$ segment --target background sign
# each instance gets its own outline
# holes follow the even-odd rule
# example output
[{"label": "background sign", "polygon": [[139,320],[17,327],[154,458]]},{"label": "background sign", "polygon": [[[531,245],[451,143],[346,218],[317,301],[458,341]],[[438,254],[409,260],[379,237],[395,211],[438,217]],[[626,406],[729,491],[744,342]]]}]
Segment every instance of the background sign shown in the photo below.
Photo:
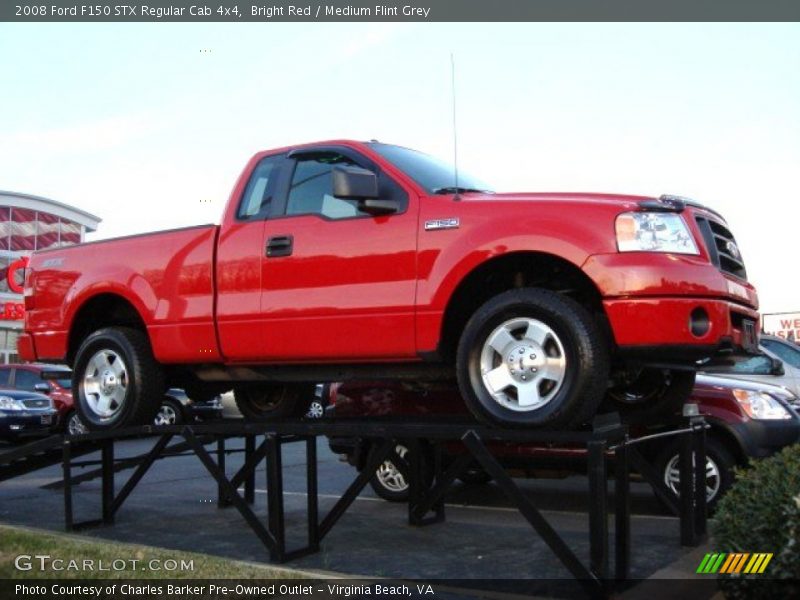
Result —
[{"label": "background sign", "polygon": [[800,312],[789,312],[785,313],[762,314],[762,331],[766,334],[775,335],[784,339],[789,339],[795,341],[800,341]]}]

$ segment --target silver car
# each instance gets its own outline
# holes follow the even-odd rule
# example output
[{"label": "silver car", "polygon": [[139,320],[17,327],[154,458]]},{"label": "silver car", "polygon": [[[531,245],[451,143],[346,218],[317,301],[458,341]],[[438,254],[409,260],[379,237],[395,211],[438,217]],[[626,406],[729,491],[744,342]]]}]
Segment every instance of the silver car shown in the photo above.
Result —
[{"label": "silver car", "polygon": [[785,340],[776,336],[761,335],[759,349],[764,353],[727,367],[716,367],[709,369],[714,375],[737,379],[766,383],[783,387],[800,397],[800,346],[791,341]]}]

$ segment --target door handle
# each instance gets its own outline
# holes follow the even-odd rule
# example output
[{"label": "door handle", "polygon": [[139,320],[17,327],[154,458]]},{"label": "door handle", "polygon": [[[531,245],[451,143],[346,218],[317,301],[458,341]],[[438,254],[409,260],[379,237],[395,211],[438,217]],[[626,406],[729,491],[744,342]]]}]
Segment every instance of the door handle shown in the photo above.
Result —
[{"label": "door handle", "polygon": [[289,235],[285,236],[276,236],[268,238],[266,245],[266,257],[279,257],[291,255],[293,250],[293,236]]}]

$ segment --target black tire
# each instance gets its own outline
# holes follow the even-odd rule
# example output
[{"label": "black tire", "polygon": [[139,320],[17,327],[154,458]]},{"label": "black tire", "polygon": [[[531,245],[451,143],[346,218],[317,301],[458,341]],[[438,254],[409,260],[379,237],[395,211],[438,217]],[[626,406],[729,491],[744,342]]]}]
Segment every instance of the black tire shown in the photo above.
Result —
[{"label": "black tire", "polygon": [[255,421],[267,421],[304,416],[310,404],[314,399],[314,384],[262,384],[250,386],[242,386],[234,390],[234,396],[237,407],[246,420]]},{"label": "black tire", "polygon": [[186,418],[183,405],[178,401],[168,396],[165,396],[152,423],[156,426],[173,425],[180,425],[184,423]]},{"label": "black tire", "polygon": [[71,435],[79,435],[87,432],[87,429],[81,420],[77,410],[73,409],[68,412],[64,421],[64,433]]},{"label": "black tire", "polygon": [[[369,482],[372,489],[379,497],[390,502],[408,502],[410,491],[408,482],[394,463],[394,457],[389,457],[379,468]],[[432,484],[433,478],[429,453],[423,450],[422,463],[422,469],[423,477],[427,488]],[[399,457],[404,463],[405,467],[409,469],[409,463],[404,458],[409,449],[400,442],[396,447],[396,451]],[[373,446],[368,453],[367,462],[371,460],[378,446]],[[393,477],[383,477],[384,473],[393,475]],[[394,478],[394,483],[389,482]]]},{"label": "black tire", "polygon": [[[589,312],[582,306],[570,298],[551,291],[533,288],[522,288],[505,292],[489,300],[476,311],[467,323],[458,346],[456,364],[458,384],[467,406],[478,419],[491,425],[519,428],[567,428],[579,426],[592,418],[604,396],[608,384],[609,352],[606,337]],[[542,349],[539,360],[552,356],[554,339],[559,342],[557,353],[565,358],[563,378],[559,386],[550,387],[550,396],[543,405],[529,410],[512,409],[507,406],[513,404],[513,397],[505,405],[496,400],[484,384],[480,365],[484,355],[484,345],[499,328],[518,319],[529,319],[543,325],[552,332]],[[498,350],[494,358],[498,366],[506,366],[513,357],[509,354],[503,358]],[[536,383],[540,392],[551,384],[546,379]],[[521,356],[524,360],[527,352],[524,340],[519,340]],[[519,374],[529,367],[519,362]],[[510,396],[510,386],[499,394]],[[537,355],[531,352],[530,359],[536,359]]]},{"label": "black tire", "polygon": [[[90,334],[79,347],[74,363],[73,397],[82,422],[89,430],[112,430],[130,426],[150,424],[158,410],[165,388],[162,366],[155,360],[147,335],[142,331],[125,327],[110,327],[98,330]],[[122,362],[123,375],[118,376],[113,389],[119,391],[121,397],[112,401],[112,406],[107,411],[99,410],[100,389],[111,389],[111,380],[104,380],[105,388],[97,381],[96,392],[86,391],[87,378],[94,374],[98,378],[114,374],[112,369],[120,369],[119,358]],[[108,370],[97,369],[94,364],[90,367],[89,362],[103,353],[107,358]]]},{"label": "black tire", "polygon": [[491,475],[485,471],[482,467],[476,464],[471,464],[458,478],[461,482],[468,485],[484,485],[492,481]]},{"label": "black tire", "polygon": [[[713,437],[709,436],[706,440],[706,449],[707,461],[714,465],[718,477],[714,477],[711,472],[707,472],[707,512],[713,512],[721,499],[734,482],[734,469],[738,464],[733,454],[724,443]],[[672,467],[678,464],[674,461],[679,460],[680,444],[679,440],[672,440],[658,453],[654,464],[662,481],[679,496],[679,473],[676,480]],[[667,473],[669,468],[672,472],[672,477]],[[670,478],[674,485],[669,485]],[[713,481],[718,478],[718,482]]]},{"label": "black tire", "polygon": [[644,369],[630,382],[612,387],[608,391],[608,398],[603,404],[603,410],[607,412],[618,412],[624,422],[655,424],[674,415],[681,414],[684,403],[691,395],[694,386],[696,374],[694,371],[682,371],[650,368]]}]

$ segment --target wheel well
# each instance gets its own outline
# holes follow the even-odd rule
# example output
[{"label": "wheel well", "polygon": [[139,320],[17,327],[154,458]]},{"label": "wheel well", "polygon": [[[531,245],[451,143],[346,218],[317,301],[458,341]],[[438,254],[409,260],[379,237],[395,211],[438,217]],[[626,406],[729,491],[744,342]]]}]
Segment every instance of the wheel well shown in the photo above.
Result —
[{"label": "wheel well", "polygon": [[130,302],[120,296],[113,294],[100,294],[88,300],[78,311],[73,320],[69,335],[68,342],[67,363],[72,365],[79,346],[88,335],[101,328],[112,326],[124,326],[145,331],[145,325],[140,315]]},{"label": "wheel well", "polygon": [[741,445],[734,435],[724,427],[718,426],[712,423],[707,435],[708,439],[713,439],[721,445],[731,453],[735,459],[738,465],[747,465],[748,459]]},{"label": "wheel well", "polygon": [[460,335],[471,315],[484,303],[494,296],[512,289],[524,287],[535,287],[547,289],[568,295],[590,311],[607,334],[613,339],[602,304],[600,293],[589,277],[573,264],[559,257],[550,254],[534,252],[516,252],[493,258],[478,266],[461,281],[449,300],[443,320],[438,354],[448,362],[453,360]]}]

